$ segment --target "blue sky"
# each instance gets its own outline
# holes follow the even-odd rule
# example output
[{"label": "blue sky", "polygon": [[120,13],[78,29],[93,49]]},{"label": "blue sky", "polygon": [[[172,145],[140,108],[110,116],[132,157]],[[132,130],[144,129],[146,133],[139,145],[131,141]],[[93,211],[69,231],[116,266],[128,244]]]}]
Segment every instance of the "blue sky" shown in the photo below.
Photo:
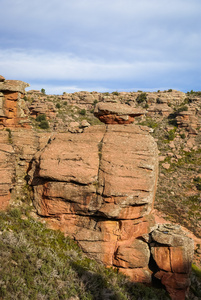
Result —
[{"label": "blue sky", "polygon": [[195,0],[72,0],[0,0],[1,15],[0,38],[0,74],[7,79],[23,80],[31,85],[29,89],[38,89],[45,88],[47,94],[61,94],[65,92],[74,92],[82,90],[103,92],[122,91],[134,91],[141,90],[146,91],[163,90],[171,88],[186,92],[192,90],[201,91],[201,0]]}]

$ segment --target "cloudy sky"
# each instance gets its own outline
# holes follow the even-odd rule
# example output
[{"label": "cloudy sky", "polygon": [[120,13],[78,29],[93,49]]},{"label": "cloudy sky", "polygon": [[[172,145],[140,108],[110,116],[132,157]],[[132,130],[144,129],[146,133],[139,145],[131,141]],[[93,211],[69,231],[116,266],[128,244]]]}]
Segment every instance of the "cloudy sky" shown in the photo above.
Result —
[{"label": "cloudy sky", "polygon": [[141,90],[146,91],[163,90],[171,88],[186,92],[192,90],[201,91],[201,0],[45,0],[0,0],[1,15],[0,38],[0,74],[7,79],[23,80],[31,85],[29,89],[38,89],[45,88],[47,94],[61,94],[65,92],[74,92],[82,90],[106,92],[119,91],[134,91]]}]

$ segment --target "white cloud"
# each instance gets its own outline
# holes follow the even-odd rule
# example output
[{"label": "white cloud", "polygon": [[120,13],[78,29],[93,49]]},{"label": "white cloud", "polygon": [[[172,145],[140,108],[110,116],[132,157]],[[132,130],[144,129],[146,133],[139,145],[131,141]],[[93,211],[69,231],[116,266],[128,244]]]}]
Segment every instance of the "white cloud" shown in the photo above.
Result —
[{"label": "white cloud", "polygon": [[[7,78],[29,81],[71,81],[93,81],[95,87],[104,89],[100,82],[105,81],[117,82],[136,81],[143,83],[143,86],[157,86],[159,81],[168,79],[184,81],[191,77],[191,83],[194,79],[193,73],[200,74],[201,64],[200,54],[201,50],[201,33],[200,29],[201,23],[200,13],[201,9],[201,0],[195,0],[99,0],[76,0],[72,1],[62,0],[51,0],[47,1],[35,0],[1,0],[1,23],[5,25],[0,27],[0,73]],[[70,84],[68,88],[75,91],[78,87]],[[84,88],[83,84],[78,86]]]},{"label": "white cloud", "polygon": [[9,77],[11,73],[14,78],[19,77],[19,75],[28,80],[40,80],[44,79],[49,80],[94,80],[98,81],[105,80],[124,80],[132,78],[146,78],[151,73],[155,75],[175,70],[180,71],[191,68],[191,64],[182,62],[160,61],[148,59],[144,61],[143,60],[134,59],[130,62],[122,61],[111,62],[106,60],[99,59],[95,60],[83,59],[76,57],[71,54],[67,54],[53,53],[41,51],[34,51],[27,53],[23,51],[15,50],[10,51],[0,50],[0,69],[2,74],[8,74]]}]

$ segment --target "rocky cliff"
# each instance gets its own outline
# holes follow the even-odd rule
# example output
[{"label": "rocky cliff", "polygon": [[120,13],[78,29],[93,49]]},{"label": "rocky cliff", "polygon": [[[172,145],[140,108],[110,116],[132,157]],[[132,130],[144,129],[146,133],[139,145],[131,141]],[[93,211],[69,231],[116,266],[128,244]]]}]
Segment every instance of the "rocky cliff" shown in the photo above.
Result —
[{"label": "rocky cliff", "polygon": [[[160,120],[161,124],[168,118],[172,121],[176,110],[171,107],[173,99],[177,106],[176,120],[178,129],[168,125],[164,135],[167,141],[162,146],[158,143],[160,148],[170,144],[174,148],[177,162],[180,158],[178,153],[181,141],[186,139],[186,150],[193,148],[196,155],[200,152],[198,144],[200,115],[199,110],[199,101],[187,101],[190,109],[186,115],[184,108],[185,94],[175,91],[152,93],[115,93],[111,95],[84,92],[59,96],[55,99],[36,91],[25,94],[24,88],[28,85],[17,81],[13,82],[2,80],[1,85],[0,153],[0,170],[1,174],[0,189],[0,204],[2,210],[15,202],[19,203],[27,197],[29,186],[33,187],[33,202],[38,214],[46,219],[52,228],[59,229],[76,240],[87,254],[108,266],[115,266],[134,281],[151,283],[153,277],[159,279],[166,287],[173,299],[184,299],[189,286],[190,265],[193,258],[193,243],[180,228],[168,225],[162,227],[156,224],[153,210],[158,174],[158,151],[155,137],[150,136],[150,131],[155,131],[156,120]],[[162,157],[160,152],[161,167],[165,170],[171,169],[174,161]],[[89,126],[97,122],[92,115],[95,106],[95,115],[107,125]],[[48,124],[46,132],[40,128],[43,120]],[[176,129],[180,135],[186,136],[176,140],[171,135],[176,136]]]}]

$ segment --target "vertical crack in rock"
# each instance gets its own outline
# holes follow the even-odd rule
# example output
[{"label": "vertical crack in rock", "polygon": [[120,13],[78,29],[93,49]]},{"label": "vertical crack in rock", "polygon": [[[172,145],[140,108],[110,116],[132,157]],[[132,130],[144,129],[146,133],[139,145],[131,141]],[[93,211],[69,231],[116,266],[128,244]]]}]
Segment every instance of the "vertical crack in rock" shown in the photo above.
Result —
[{"label": "vertical crack in rock", "polygon": [[101,140],[98,144],[98,151],[99,163],[98,170],[97,185],[96,190],[97,194],[97,198],[100,195],[102,195],[104,190],[105,183],[103,181],[103,185],[100,186],[100,181],[99,183],[101,168],[102,156],[102,152],[104,141],[106,135],[108,130],[108,126],[106,124],[105,129],[105,131]]}]

